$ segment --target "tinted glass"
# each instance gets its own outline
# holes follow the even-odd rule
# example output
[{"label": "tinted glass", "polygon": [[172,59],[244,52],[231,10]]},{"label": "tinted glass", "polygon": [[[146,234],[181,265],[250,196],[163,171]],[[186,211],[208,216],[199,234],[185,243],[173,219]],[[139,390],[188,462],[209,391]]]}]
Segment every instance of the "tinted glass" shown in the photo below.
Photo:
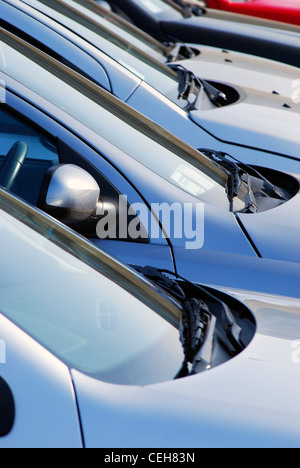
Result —
[{"label": "tinted glass", "polygon": [[28,147],[28,152],[25,161],[17,175],[16,180],[12,188],[12,192],[23,198],[27,201],[33,204],[37,203],[38,196],[41,183],[46,172],[51,166],[59,163],[58,155],[56,145],[43,134],[39,132],[30,125],[4,110],[0,105],[0,163],[2,164],[11,147],[18,141],[22,141],[26,143]]}]

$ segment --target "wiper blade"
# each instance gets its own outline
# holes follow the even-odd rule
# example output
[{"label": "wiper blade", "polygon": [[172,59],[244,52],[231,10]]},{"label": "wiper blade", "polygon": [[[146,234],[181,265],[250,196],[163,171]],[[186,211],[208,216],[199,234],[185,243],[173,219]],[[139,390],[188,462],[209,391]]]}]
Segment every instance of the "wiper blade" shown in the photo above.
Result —
[{"label": "wiper blade", "polygon": [[179,378],[208,370],[212,367],[215,335],[217,322],[217,318],[210,310],[207,304],[202,300],[195,298],[186,298],[185,293],[176,280],[171,279],[170,276],[176,277],[199,291],[219,306],[222,311],[222,327],[228,340],[237,354],[245,349],[241,336],[243,331],[236,321],[229,307],[222,301],[202,287],[187,280],[179,275],[167,270],[159,269],[152,267],[144,267],[132,265],[136,270],[174,296],[182,305],[182,313],[180,329],[180,338],[184,352],[184,360],[181,368],[175,378]]},{"label": "wiper blade", "polygon": [[210,84],[205,80],[198,77],[191,71],[187,69],[181,65],[175,64],[169,64],[168,67],[175,71],[178,76],[178,99],[188,100],[191,93],[194,93],[198,85],[200,89],[197,96],[196,95],[195,101],[188,106],[189,111],[196,109],[196,106],[200,92],[201,88],[202,88],[211,102],[217,107],[222,107],[227,104],[227,98],[225,94]]},{"label": "wiper blade", "polygon": [[172,45],[171,43],[166,44],[166,47],[169,47],[164,55],[167,59],[167,64],[170,63],[182,60],[191,59],[197,56],[195,52],[191,47],[184,43],[171,36],[168,36],[169,39],[173,41]]},{"label": "wiper blade", "polygon": [[211,369],[212,365],[214,345],[214,340],[217,320],[215,316],[211,315],[209,322],[207,326],[206,336],[204,341],[197,354],[196,354],[192,363],[192,367],[191,374],[195,374]]},{"label": "wiper blade", "polygon": [[286,197],[280,188],[273,184],[257,170],[251,166],[240,161],[236,158],[223,152],[209,149],[199,149],[199,151],[229,171],[229,180],[227,186],[227,191],[229,199],[232,201],[238,194],[242,184],[244,182],[248,189],[245,199],[246,207],[244,211],[252,212],[256,212],[258,208],[256,204],[254,195],[251,186],[251,181],[250,176],[253,175],[262,181],[266,197],[267,196],[286,201]]},{"label": "wiper blade", "polygon": [[200,79],[200,83],[201,83],[203,87],[205,92],[209,98],[212,103],[217,107],[222,107],[227,104],[227,98],[226,94],[219,90],[215,87],[208,83],[206,80]]},{"label": "wiper blade", "polygon": [[196,85],[196,78],[194,74],[188,70],[183,67],[182,65],[170,64],[167,66],[177,73],[178,79],[178,99],[181,99],[188,100],[189,97],[191,93],[195,91]]},{"label": "wiper blade", "polygon": [[[191,298],[187,299],[184,292],[177,282],[164,274],[164,270],[160,270],[153,267],[147,267],[133,266],[136,270],[165,290],[170,294],[174,295],[176,299],[181,301],[182,307],[182,312],[180,326],[180,340],[182,344],[184,353],[184,360],[181,368],[175,378],[180,378],[184,376],[190,375],[210,369],[212,365],[214,336],[216,325],[216,317],[211,314],[207,305],[202,301],[195,298]],[[188,368],[190,363],[191,369]]]},{"label": "wiper blade", "polygon": [[180,337],[185,353],[185,360],[183,364],[184,371],[188,370],[188,363],[190,363],[192,367],[189,373],[191,375],[211,369],[212,365],[214,345],[214,338],[216,329],[217,319],[209,310],[206,304],[202,301],[196,299],[192,299],[186,302],[182,316],[181,324]]},{"label": "wiper blade", "polygon": [[241,177],[242,181],[246,182],[245,183],[246,191],[244,198],[245,208],[240,212],[249,213],[255,213],[258,211],[258,207],[251,185],[251,181],[250,176],[249,174],[245,172]]},{"label": "wiper blade", "polygon": [[172,2],[179,6],[184,17],[189,18],[194,15],[197,16],[201,16],[206,13],[206,9],[198,4],[199,3],[194,1],[188,2],[184,0],[172,0]]},{"label": "wiper blade", "polygon": [[[191,375],[211,369],[212,365],[214,344],[214,338],[217,320],[215,316],[211,314],[206,304],[198,299],[193,298],[184,301],[180,327],[180,338],[184,351],[185,358],[181,368],[176,377],[180,378],[187,375]],[[188,368],[190,363],[191,369]]]},{"label": "wiper blade", "polygon": [[160,270],[154,267],[148,266],[144,267],[136,265],[132,265],[133,268],[140,273],[171,294],[175,296],[176,299],[181,301],[185,300],[185,295],[184,291],[180,287],[177,282],[164,274],[163,275],[163,270]]},{"label": "wiper blade", "polygon": [[227,159],[224,153],[208,149],[200,149],[198,150],[207,156],[219,165],[223,167],[228,175],[228,180],[226,188],[227,195],[230,203],[230,211],[234,212],[233,211],[233,202],[234,198],[238,196],[240,190],[243,182],[242,176],[242,172],[237,164]]}]

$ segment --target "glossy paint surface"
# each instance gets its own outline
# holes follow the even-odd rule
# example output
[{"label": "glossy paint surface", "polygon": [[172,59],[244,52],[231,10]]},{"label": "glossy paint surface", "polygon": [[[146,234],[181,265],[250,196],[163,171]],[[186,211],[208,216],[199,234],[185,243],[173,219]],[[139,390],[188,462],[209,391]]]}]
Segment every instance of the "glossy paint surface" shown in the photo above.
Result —
[{"label": "glossy paint surface", "polygon": [[300,26],[300,5],[298,0],[243,0],[205,0],[209,8],[214,8],[230,12],[258,17],[298,25]]}]

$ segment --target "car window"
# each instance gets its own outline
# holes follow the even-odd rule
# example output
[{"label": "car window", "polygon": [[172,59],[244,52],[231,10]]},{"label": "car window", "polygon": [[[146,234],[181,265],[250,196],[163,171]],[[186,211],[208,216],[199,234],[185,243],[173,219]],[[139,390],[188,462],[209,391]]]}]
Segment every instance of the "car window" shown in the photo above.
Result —
[{"label": "car window", "polygon": [[171,20],[181,19],[182,17],[181,13],[173,6],[171,2],[167,2],[163,0],[133,0],[133,3],[140,7],[147,13],[153,15],[158,19],[162,19],[167,17]]},{"label": "car window", "polygon": [[130,23],[128,23],[128,27],[126,29],[126,23],[121,25],[114,22],[108,17],[104,17],[100,14],[98,10],[94,11],[92,9],[88,3],[84,3],[79,0],[79,2],[76,0],[67,0],[66,3],[72,6],[85,14],[90,17],[96,19],[99,23],[108,28],[114,33],[121,36],[129,42],[142,50],[151,54],[156,58],[161,60],[163,55],[164,47],[159,42],[155,43],[147,38],[147,34],[141,35],[133,34],[132,30],[130,30]]},{"label": "car window", "polygon": [[16,179],[11,191],[32,204],[36,205],[42,180],[45,174],[50,167],[59,163],[58,151],[55,143],[42,133],[38,131],[30,125],[7,111],[1,105],[0,110],[0,164],[2,165],[5,158],[9,151],[16,142],[21,141],[25,142],[28,147],[28,152],[25,160]]}]

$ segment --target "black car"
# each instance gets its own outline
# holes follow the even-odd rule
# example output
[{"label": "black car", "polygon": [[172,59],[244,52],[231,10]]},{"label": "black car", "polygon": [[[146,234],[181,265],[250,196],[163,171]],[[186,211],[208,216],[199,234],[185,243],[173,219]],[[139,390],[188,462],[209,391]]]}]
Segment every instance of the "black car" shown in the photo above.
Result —
[{"label": "black car", "polygon": [[[253,19],[232,13],[220,12],[192,5],[184,0],[108,0],[104,1],[98,1],[98,4],[104,6],[108,4],[114,12],[130,20],[137,26],[161,41],[181,41],[226,49],[258,56],[295,66],[300,68],[300,29],[296,27],[261,19]],[[94,0],[84,0],[85,4]]]}]

